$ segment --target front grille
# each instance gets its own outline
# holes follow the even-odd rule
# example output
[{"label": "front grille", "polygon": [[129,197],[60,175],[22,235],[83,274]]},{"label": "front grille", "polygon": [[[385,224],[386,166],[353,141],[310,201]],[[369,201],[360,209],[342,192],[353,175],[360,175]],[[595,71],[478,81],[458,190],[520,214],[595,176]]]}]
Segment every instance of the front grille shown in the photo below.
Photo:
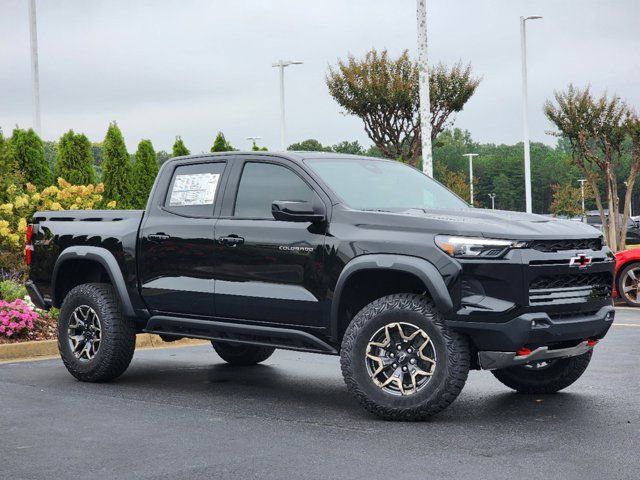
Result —
[{"label": "front grille", "polygon": [[536,278],[530,283],[529,290],[529,301],[530,305],[550,305],[585,302],[605,298],[611,295],[613,279],[611,274],[607,272],[601,272],[599,273],[589,273],[541,276]]},{"label": "front grille", "polygon": [[594,250],[598,251],[602,249],[602,238],[593,238],[591,239],[557,240],[537,240],[530,242],[530,248],[543,252],[548,252],[546,253],[570,250]]}]

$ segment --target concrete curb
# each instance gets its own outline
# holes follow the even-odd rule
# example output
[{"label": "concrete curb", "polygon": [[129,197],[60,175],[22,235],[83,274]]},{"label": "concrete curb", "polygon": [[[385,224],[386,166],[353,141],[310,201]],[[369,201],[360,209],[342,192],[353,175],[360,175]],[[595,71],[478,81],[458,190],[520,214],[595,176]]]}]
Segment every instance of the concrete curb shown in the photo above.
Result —
[{"label": "concrete curb", "polygon": [[[12,361],[18,361],[26,359],[36,359],[46,357],[59,357],[57,344],[57,340],[44,340],[42,341],[32,341],[0,345],[0,363],[6,363]],[[165,342],[157,335],[143,333],[137,335],[136,342],[136,349],[141,348],[163,348],[194,345],[200,345],[209,343],[208,341],[197,339],[183,339],[172,342]]]}]

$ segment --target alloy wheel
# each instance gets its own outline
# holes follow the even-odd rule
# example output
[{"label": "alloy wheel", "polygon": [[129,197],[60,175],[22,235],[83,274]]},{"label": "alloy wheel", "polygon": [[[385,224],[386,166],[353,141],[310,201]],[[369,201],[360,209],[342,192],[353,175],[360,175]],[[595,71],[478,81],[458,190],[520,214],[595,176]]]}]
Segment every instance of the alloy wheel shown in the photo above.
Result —
[{"label": "alloy wheel", "polygon": [[624,296],[634,303],[640,303],[640,266],[638,267],[629,269],[626,273],[622,281],[622,288]]},{"label": "alloy wheel", "polygon": [[96,312],[90,307],[86,305],[80,305],[72,313],[68,328],[68,339],[72,352],[77,359],[81,361],[88,361],[94,358],[99,349],[101,340],[101,325],[100,320]]},{"label": "alloy wheel", "polygon": [[396,322],[386,325],[378,330],[371,338],[366,349],[366,367],[372,381],[386,393],[405,396],[415,394],[427,385],[435,371],[436,365],[436,354],[434,346],[428,334],[422,329],[410,323]]}]

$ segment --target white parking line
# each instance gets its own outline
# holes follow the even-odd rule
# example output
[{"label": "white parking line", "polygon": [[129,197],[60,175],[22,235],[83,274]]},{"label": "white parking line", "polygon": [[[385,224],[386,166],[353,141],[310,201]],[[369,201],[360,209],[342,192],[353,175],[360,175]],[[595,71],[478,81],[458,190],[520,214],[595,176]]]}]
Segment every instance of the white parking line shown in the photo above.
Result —
[{"label": "white parking line", "polygon": [[635,324],[619,323],[615,323],[614,321],[613,326],[631,327],[640,328],[640,324]]}]

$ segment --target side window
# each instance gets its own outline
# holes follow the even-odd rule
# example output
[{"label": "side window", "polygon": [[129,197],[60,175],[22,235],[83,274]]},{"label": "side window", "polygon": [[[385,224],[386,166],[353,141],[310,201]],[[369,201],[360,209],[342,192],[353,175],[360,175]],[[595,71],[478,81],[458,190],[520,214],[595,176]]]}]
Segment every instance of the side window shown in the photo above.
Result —
[{"label": "side window", "polygon": [[180,166],[175,169],[167,194],[164,205],[165,209],[182,215],[202,217],[213,217],[214,203],[225,166],[225,162],[215,162]]},{"label": "side window", "polygon": [[248,218],[273,218],[271,213],[272,203],[277,200],[288,201],[312,201],[314,196],[313,190],[296,174],[287,168],[275,164],[251,162],[245,164],[240,181],[235,205],[234,216]]}]

